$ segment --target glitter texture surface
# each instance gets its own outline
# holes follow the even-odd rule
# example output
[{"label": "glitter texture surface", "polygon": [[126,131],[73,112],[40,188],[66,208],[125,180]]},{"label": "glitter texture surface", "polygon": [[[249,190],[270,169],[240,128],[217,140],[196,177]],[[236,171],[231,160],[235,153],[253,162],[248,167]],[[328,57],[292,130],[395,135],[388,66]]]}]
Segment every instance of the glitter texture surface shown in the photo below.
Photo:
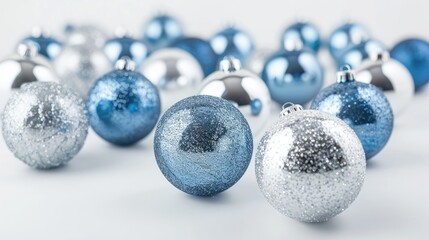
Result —
[{"label": "glitter texture surface", "polygon": [[74,157],[81,149],[85,141],[88,130],[88,121],[83,100],[72,91],[56,83],[42,82],[33,82],[22,86],[20,90],[16,91],[9,100],[4,110],[2,128],[3,132],[3,136],[8,147],[12,151],[16,157],[32,167],[37,168],[51,168],[59,166],[66,163]]},{"label": "glitter texture surface", "polygon": [[258,184],[263,194],[270,203],[274,207],[282,213],[294,219],[305,222],[321,222],[326,221],[345,210],[355,199],[359,193],[364,181],[366,164],[363,150],[358,138],[351,128],[339,119],[329,114],[320,111],[308,110],[293,112],[279,119],[265,134],[259,144],[256,155],[256,175]]},{"label": "glitter texture surface", "polygon": [[251,160],[253,147],[252,135],[248,124],[243,116],[233,105],[222,99],[210,96],[194,96],[185,99],[175,104],[163,115],[156,129],[154,147],[155,156],[159,167],[164,176],[177,188],[189,194],[201,196],[211,196],[221,192],[233,186],[242,176],[246,170]]},{"label": "glitter texture surface", "polygon": [[155,126],[160,114],[160,100],[158,91],[154,85],[140,73],[126,70],[115,70],[105,75],[99,79],[89,93],[87,100],[87,106],[90,124],[96,133],[104,139],[114,144],[124,146],[134,144],[149,134]]},{"label": "glitter texture surface", "polygon": [[367,159],[369,159],[381,151],[388,141],[391,135],[393,128],[393,113],[389,103],[383,92],[373,85],[354,81],[346,81],[348,82],[336,83],[322,90],[312,103],[310,108],[327,112],[336,116],[346,122],[355,132],[359,138],[363,146]]}]

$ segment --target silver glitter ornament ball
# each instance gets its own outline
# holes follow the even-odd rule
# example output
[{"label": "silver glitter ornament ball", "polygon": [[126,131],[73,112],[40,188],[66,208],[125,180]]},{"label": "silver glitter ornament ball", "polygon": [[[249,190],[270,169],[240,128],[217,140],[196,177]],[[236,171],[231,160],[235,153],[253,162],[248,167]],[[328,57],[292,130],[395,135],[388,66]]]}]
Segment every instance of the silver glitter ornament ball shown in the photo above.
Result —
[{"label": "silver glitter ornament ball", "polygon": [[260,131],[265,126],[270,114],[270,106],[271,100],[269,91],[263,80],[256,75],[249,71],[241,68],[240,60],[232,56],[228,56],[221,61],[219,67],[220,70],[213,73],[203,80],[203,85],[199,91],[199,95],[208,95],[218,97],[227,100],[237,107],[247,120],[254,134]]},{"label": "silver glitter ornament ball", "polygon": [[356,71],[356,80],[365,83],[369,83],[378,87],[383,90],[385,95],[390,103],[395,116],[403,111],[414,95],[414,82],[410,73],[406,67],[396,60],[390,58],[389,54],[386,50],[385,52],[377,53],[370,55],[370,58],[363,62]]},{"label": "silver glitter ornament ball", "polygon": [[321,222],[326,221],[345,210],[358,196],[364,181],[366,165],[365,156],[361,143],[353,130],[342,121],[334,116],[320,111],[310,110],[304,110],[298,105],[293,105],[283,110],[280,118],[265,134],[259,144],[256,155],[256,175],[258,184],[263,194],[272,206],[284,214],[294,219],[305,222]]},{"label": "silver glitter ornament ball", "polygon": [[8,147],[14,154],[20,160],[32,167],[43,169],[56,167],[65,164],[70,160],[79,152],[83,145],[87,135],[88,127],[88,121],[83,100],[72,91],[65,87],[56,83],[44,82],[34,82],[25,85],[11,96],[4,110],[2,130],[4,139]]}]

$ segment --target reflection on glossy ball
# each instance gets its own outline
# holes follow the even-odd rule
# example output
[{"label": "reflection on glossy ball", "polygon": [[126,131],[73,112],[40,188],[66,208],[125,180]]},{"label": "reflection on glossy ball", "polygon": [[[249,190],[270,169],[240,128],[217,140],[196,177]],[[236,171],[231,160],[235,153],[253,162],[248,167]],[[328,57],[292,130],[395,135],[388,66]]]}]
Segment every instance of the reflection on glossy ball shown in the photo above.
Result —
[{"label": "reflection on glossy ball", "polygon": [[329,38],[328,43],[328,47],[331,54],[333,58],[337,60],[345,49],[358,44],[369,39],[370,35],[369,31],[363,26],[359,24],[355,23],[345,23],[333,31]]},{"label": "reflection on glossy ball", "polygon": [[149,79],[152,83],[159,88],[163,110],[164,111],[178,101],[195,93],[197,87],[203,79],[203,72],[197,60],[191,55],[183,50],[171,48],[167,48],[156,51],[152,54],[149,57],[143,64],[141,71],[143,75]]},{"label": "reflection on glossy ball", "polygon": [[234,27],[229,27],[217,33],[210,39],[210,43],[213,49],[218,56],[218,61],[222,60],[225,56],[233,56],[239,59],[243,63],[245,63],[252,53],[254,49],[254,45],[252,40],[249,35],[241,30]]},{"label": "reflection on glossy ball", "polygon": [[376,54],[382,52],[384,52],[386,49],[382,43],[378,41],[374,40],[369,40],[359,44],[351,46],[343,51],[338,58],[337,61],[338,66],[343,66],[341,65],[347,64],[351,66],[353,68],[357,68],[364,60],[368,58],[370,54]]},{"label": "reflection on glossy ball", "polygon": [[133,38],[128,36],[121,36],[123,37],[118,37],[110,39],[107,41],[104,47],[104,51],[106,55],[113,64],[118,60],[123,57],[128,57],[135,62],[136,66],[140,67],[142,63],[147,57],[149,52],[148,48],[144,42]]},{"label": "reflection on glossy ball", "polygon": [[194,96],[185,99],[175,104],[162,116],[155,133],[154,148],[156,160],[161,171],[170,183],[179,189],[189,194],[200,196],[211,196],[221,192],[231,187],[242,177],[250,162],[252,155],[253,141],[250,129],[244,117],[233,105],[222,99],[210,96]]},{"label": "reflection on glossy ball", "polygon": [[152,49],[156,50],[162,48],[167,47],[173,42],[179,38],[183,36],[183,30],[181,24],[174,18],[170,16],[166,15],[159,15],[149,20],[144,27],[144,40],[149,43]]},{"label": "reflection on glossy ball", "polygon": [[397,60],[403,64],[407,68],[411,74],[414,80],[415,90],[418,90],[429,82],[429,43],[421,39],[405,39],[395,45],[391,51],[392,58]]},{"label": "reflection on glossy ball", "polygon": [[342,212],[355,200],[359,193],[364,181],[366,164],[363,149],[353,130],[338,118],[323,112],[310,110],[304,110],[291,113],[281,117],[265,134],[259,144],[256,154],[256,173],[257,181],[261,191],[272,206],[282,213],[294,219],[305,222],[321,222],[326,221]]},{"label": "reflection on glossy ball", "polygon": [[318,51],[321,43],[321,40],[319,31],[313,24],[305,22],[297,22],[288,27],[283,33],[282,36],[281,46],[284,47],[286,42],[288,42],[290,38],[297,39],[301,41],[305,47],[311,49],[316,52]]},{"label": "reflection on glossy ball", "polygon": [[34,44],[37,48],[39,54],[44,56],[50,60],[52,60],[56,58],[60,53],[62,48],[62,44],[56,39],[45,34],[39,29],[33,29],[33,33],[29,36],[24,38],[21,42],[22,43],[30,42]]},{"label": "reflection on glossy ball", "polygon": [[22,88],[13,94],[6,105],[3,117],[3,136],[8,147],[12,151],[16,157],[32,167],[37,168],[51,168],[59,166],[68,162],[79,152],[83,145],[87,135],[88,127],[88,122],[84,104],[81,98],[67,88],[56,83],[42,82],[34,82],[22,86]]}]

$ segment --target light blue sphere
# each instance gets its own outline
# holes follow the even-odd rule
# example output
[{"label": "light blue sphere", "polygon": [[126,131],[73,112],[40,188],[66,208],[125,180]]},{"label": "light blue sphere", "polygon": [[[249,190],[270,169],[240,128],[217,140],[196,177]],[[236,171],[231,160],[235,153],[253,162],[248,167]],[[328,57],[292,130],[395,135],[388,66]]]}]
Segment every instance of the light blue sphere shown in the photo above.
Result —
[{"label": "light blue sphere", "polygon": [[183,36],[183,30],[181,24],[174,18],[170,16],[166,15],[159,15],[149,20],[147,24],[144,27],[144,40],[151,45],[151,49],[154,50],[167,47],[173,42],[179,38]]},{"label": "light blue sphere", "polygon": [[319,31],[313,24],[305,22],[297,22],[288,27],[283,33],[282,36],[281,45],[282,49],[288,41],[292,38],[293,39],[297,39],[302,42],[303,45],[308,48],[311,49],[316,52],[319,50],[321,42],[320,32]]},{"label": "light blue sphere", "polygon": [[334,59],[337,60],[345,49],[358,44],[369,39],[370,38],[370,34],[367,28],[360,24],[354,23],[345,23],[334,30],[329,37],[328,42],[328,47],[331,54]]},{"label": "light blue sphere", "polygon": [[192,195],[203,196],[212,196],[233,186],[243,175],[248,167],[252,156],[253,146],[252,134],[248,124],[239,110],[227,101],[213,96],[198,95],[190,97],[180,101],[174,105],[163,115],[156,128],[154,143],[154,149],[156,160],[161,171],[170,183],[182,191]]},{"label": "light blue sphere", "polygon": [[101,137],[107,141],[116,145],[125,146],[134,144],[148,135],[155,126],[160,114],[160,100],[158,91],[154,85],[140,73],[127,70],[115,70],[99,78],[88,95],[86,103],[89,115],[89,122],[94,131]]},{"label": "light blue sphere", "polygon": [[122,37],[118,37],[107,40],[104,46],[104,51],[106,55],[113,64],[118,60],[123,57],[128,57],[135,62],[138,69],[144,60],[148,57],[149,51],[147,44],[140,40],[127,36]]},{"label": "light blue sphere", "polygon": [[386,47],[380,42],[376,40],[368,40],[356,45],[353,45],[344,50],[337,59],[337,63],[338,67],[346,64],[351,66],[353,68],[358,68],[362,63],[366,59],[371,55],[369,54],[374,54],[381,53],[386,50]]},{"label": "light blue sphere", "polygon": [[269,58],[266,63],[261,74],[262,78],[268,86],[272,99],[280,104],[291,102],[299,104],[305,104],[313,99],[317,95],[323,84],[323,69],[321,65],[313,51],[305,49],[306,50],[282,51],[276,53]]},{"label": "light blue sphere", "polygon": [[254,45],[252,40],[249,35],[245,32],[241,30],[234,27],[229,27],[217,33],[210,39],[210,43],[213,49],[218,57],[218,61],[220,61],[225,57],[230,55],[235,57],[239,59],[242,63],[246,63],[247,60],[254,51]]}]

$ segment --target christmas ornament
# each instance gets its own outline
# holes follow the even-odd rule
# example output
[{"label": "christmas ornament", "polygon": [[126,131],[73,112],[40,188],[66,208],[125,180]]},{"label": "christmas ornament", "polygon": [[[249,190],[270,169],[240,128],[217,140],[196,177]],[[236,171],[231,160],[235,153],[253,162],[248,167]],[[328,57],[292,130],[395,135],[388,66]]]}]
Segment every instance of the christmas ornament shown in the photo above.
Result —
[{"label": "christmas ornament", "polygon": [[321,41],[320,34],[318,30],[313,24],[305,22],[296,22],[287,28],[283,33],[281,43],[282,47],[285,47],[285,45],[292,37],[292,39],[301,41],[304,46],[316,52],[319,50],[320,45]]},{"label": "christmas ornament", "polygon": [[101,50],[96,48],[90,49],[86,47],[76,46],[65,46],[61,53],[54,62],[54,67],[60,78],[60,82],[76,91],[85,99],[89,90],[93,85],[97,78],[109,71],[112,66],[109,60]]},{"label": "christmas ornament", "polygon": [[365,175],[366,165],[363,149],[355,133],[342,121],[334,116],[320,111],[304,110],[297,104],[284,109],[279,120],[267,131],[261,140],[258,147],[255,160],[257,181],[260,189],[270,204],[280,212],[294,219],[305,222],[321,222],[326,221],[344,211],[357,197],[363,184]]},{"label": "christmas ornament", "polygon": [[389,58],[389,52],[385,51],[377,54],[372,54],[368,60],[364,61],[356,71],[356,80],[362,82],[371,84],[382,89],[385,95],[389,101],[395,115],[401,112],[412,99],[414,92],[414,84],[413,79],[407,68],[397,61]]},{"label": "christmas ornament", "polygon": [[328,43],[328,47],[331,54],[334,59],[338,59],[344,50],[350,47],[361,43],[369,39],[370,35],[369,31],[363,26],[359,24],[355,23],[345,23],[334,30],[329,37]]},{"label": "christmas ornament", "polygon": [[223,59],[220,63],[220,70],[215,72],[210,75],[203,81],[203,85],[199,92],[200,95],[208,95],[218,97],[227,100],[239,109],[241,113],[245,116],[253,132],[256,133],[263,128],[270,114],[270,100],[271,102],[269,91],[262,79],[249,71],[241,68],[240,60],[234,57],[230,56]]},{"label": "christmas ornament", "polygon": [[3,136],[7,146],[14,154],[19,159],[30,166],[36,168],[53,168],[64,164],[71,160],[81,149],[87,136],[88,126],[88,122],[83,101],[75,93],[64,87],[56,83],[50,82],[34,82],[22,86],[19,90],[12,95],[5,108],[2,120],[2,124]]},{"label": "christmas ornament", "polygon": [[199,95],[184,99],[172,106],[162,117],[156,128],[154,143],[154,148],[156,160],[161,171],[170,183],[179,189],[189,194],[200,196],[211,196],[221,192],[231,187],[242,177],[250,162],[252,155],[253,142],[250,128],[242,114],[231,104],[225,100],[216,97]]},{"label": "christmas ornament", "polygon": [[322,90],[316,97],[311,104],[311,108],[327,112],[331,114],[335,115],[344,121],[355,131],[361,142],[365,151],[366,159],[369,159],[377,154],[385,146],[391,135],[393,127],[393,113],[389,103],[383,92],[373,85],[356,81],[350,66],[342,66],[342,70],[338,72],[337,84],[334,84]]},{"label": "christmas ornament", "polygon": [[98,135],[107,141],[117,145],[125,146],[134,144],[148,135],[155,126],[160,114],[160,101],[157,89],[149,80],[139,73],[134,71],[135,63],[126,56],[117,61],[115,70],[101,77],[95,84],[88,95],[87,102],[87,107],[89,114],[89,121],[91,126]]},{"label": "christmas ornament", "polygon": [[176,40],[183,36],[183,30],[181,24],[174,18],[170,16],[166,15],[159,15],[149,20],[144,27],[144,40],[149,43],[152,49],[156,50],[162,48],[167,47]]},{"label": "christmas ornament", "polygon": [[263,69],[264,65],[267,60],[274,52],[273,50],[269,49],[256,49],[246,62],[246,68],[258,75],[260,75]]},{"label": "christmas ornament", "polygon": [[248,34],[236,28],[231,26],[232,27],[228,27],[217,33],[210,39],[210,44],[214,51],[218,56],[218,61],[221,61],[224,57],[232,55],[237,58],[243,63],[245,63],[252,53],[254,49],[254,45],[252,40]]},{"label": "christmas ornament", "polygon": [[44,56],[50,60],[52,60],[59,55],[61,51],[62,45],[59,41],[52,37],[48,36],[39,28],[34,28],[31,35],[27,37],[26,37],[20,42],[22,43],[31,42],[37,47],[38,51],[38,53]]},{"label": "christmas ornament", "polygon": [[74,25],[68,24],[65,28],[65,32],[66,38],[65,45],[72,46],[77,46],[81,48],[85,48],[88,51],[96,49],[100,49],[104,47],[107,37],[106,33],[98,27],[93,25]]},{"label": "christmas ornament", "polygon": [[167,48],[158,50],[151,54],[143,64],[141,72],[146,77],[155,85],[157,86],[160,92],[162,107],[164,111],[180,100],[195,93],[196,88],[204,77],[202,69],[197,60],[190,54],[182,50],[174,48]]},{"label": "christmas ornament", "polygon": [[349,65],[353,68],[357,68],[364,60],[368,58],[371,53],[376,54],[385,51],[386,49],[382,43],[376,40],[368,40],[356,45],[351,46],[343,51],[338,58],[337,61],[338,66],[341,66],[345,64]]},{"label": "christmas ornament", "polygon": [[104,52],[111,62],[114,63],[118,60],[123,57],[128,57],[135,62],[137,68],[139,68],[144,60],[147,58],[149,50],[145,43],[143,41],[132,38],[129,34],[125,33],[120,36],[107,40],[104,48]]},{"label": "christmas ornament", "polygon": [[290,45],[287,46],[287,50],[281,50],[270,57],[267,61],[261,75],[268,87],[273,100],[281,104],[288,102],[295,102],[300,104],[304,104],[310,101],[320,90],[323,84],[323,70],[321,65],[313,51],[307,49],[303,49],[299,41],[293,41]]},{"label": "christmas ornament", "polygon": [[183,50],[191,54],[200,64],[203,70],[205,77],[214,71],[215,71],[217,63],[217,56],[210,44],[206,41],[198,38],[190,37],[186,37],[179,39],[172,44],[171,47],[178,48]]},{"label": "christmas ornament", "polygon": [[416,91],[429,82],[429,43],[421,39],[413,38],[409,39],[406,39],[396,44],[392,49],[390,53],[393,59],[395,59],[402,63],[409,71],[413,78]]}]

